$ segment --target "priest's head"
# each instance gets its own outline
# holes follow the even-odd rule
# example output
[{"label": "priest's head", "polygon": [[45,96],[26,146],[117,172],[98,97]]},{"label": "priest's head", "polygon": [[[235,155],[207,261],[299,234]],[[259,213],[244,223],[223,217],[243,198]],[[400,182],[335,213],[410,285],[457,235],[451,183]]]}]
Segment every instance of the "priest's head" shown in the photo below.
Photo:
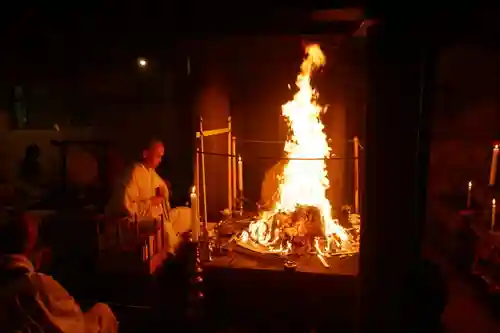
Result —
[{"label": "priest's head", "polygon": [[143,156],[143,162],[146,167],[154,169],[158,167],[161,162],[164,155],[164,145],[162,141],[157,139],[151,139],[146,146],[143,151],[142,158]]}]

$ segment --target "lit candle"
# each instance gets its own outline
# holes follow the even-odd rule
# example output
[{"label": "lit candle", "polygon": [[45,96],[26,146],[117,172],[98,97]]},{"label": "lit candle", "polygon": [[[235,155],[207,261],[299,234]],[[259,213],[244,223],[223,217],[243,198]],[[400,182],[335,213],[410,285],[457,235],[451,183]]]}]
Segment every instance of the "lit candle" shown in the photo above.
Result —
[{"label": "lit candle", "polygon": [[467,209],[469,209],[471,205],[471,195],[472,183],[473,182],[469,181],[468,186],[467,203]]},{"label": "lit candle", "polygon": [[238,156],[238,188],[240,195],[241,197],[243,193],[243,165],[241,156]]},{"label": "lit candle", "polygon": [[191,190],[190,198],[191,204],[191,222],[192,238],[193,242],[198,242],[200,233],[200,224],[198,206],[198,199],[196,193],[196,189],[194,185]]},{"label": "lit candle", "polygon": [[499,150],[499,146],[497,145],[495,145],[493,149],[492,161],[491,163],[490,174],[489,185],[493,185],[495,184],[497,169],[498,156]]},{"label": "lit candle", "polygon": [[494,199],[492,199],[492,208],[491,225],[491,230],[493,233],[495,225],[496,211],[496,200]]}]

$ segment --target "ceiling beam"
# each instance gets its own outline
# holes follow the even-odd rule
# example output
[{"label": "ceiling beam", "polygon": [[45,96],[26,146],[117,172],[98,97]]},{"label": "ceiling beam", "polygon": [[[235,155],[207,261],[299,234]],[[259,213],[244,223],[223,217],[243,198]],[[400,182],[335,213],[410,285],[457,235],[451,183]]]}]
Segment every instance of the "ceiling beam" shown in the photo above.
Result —
[{"label": "ceiling beam", "polygon": [[360,21],[364,20],[365,16],[364,14],[364,10],[360,8],[346,8],[342,9],[336,9],[320,10],[314,11],[310,14],[310,18],[314,21],[319,22],[337,22],[342,21],[340,22],[351,21]]},{"label": "ceiling beam", "polygon": [[353,36],[356,37],[365,37],[367,36],[367,32],[369,28],[377,23],[375,20],[367,19],[369,20],[366,20],[362,21],[358,29],[354,32]]}]

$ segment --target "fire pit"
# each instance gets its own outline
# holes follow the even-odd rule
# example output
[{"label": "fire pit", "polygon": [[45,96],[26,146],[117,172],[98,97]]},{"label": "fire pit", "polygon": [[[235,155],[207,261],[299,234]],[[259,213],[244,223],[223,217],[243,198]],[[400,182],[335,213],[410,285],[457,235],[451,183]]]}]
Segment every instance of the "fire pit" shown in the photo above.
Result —
[{"label": "fire pit", "polygon": [[[314,253],[322,257],[328,257],[334,255],[349,255],[357,253],[359,248],[357,240],[359,236],[359,229],[356,227],[342,230],[337,220],[333,220],[339,230],[346,231],[340,235],[334,234],[329,237],[325,237],[323,225],[324,221],[319,208],[312,206],[298,206],[291,212],[263,212],[261,216],[255,218],[250,222],[247,230],[243,230],[236,239],[237,244],[242,247],[262,254],[297,255]],[[340,237],[347,235],[344,239]]]},{"label": "fire pit", "polygon": [[[266,256],[279,257],[283,260],[290,260],[290,257],[315,256],[326,269],[330,267],[329,258],[336,256],[350,256],[359,252],[359,228],[360,224],[359,207],[359,140],[355,137],[354,142],[354,189],[354,209],[342,209],[342,224],[333,211],[333,206],[327,194],[330,184],[327,162],[333,159],[340,159],[332,152],[322,119],[327,108],[318,103],[319,93],[311,86],[311,79],[314,72],[322,68],[326,62],[326,57],[318,44],[310,44],[305,49],[305,56],[296,80],[297,91],[292,99],[282,106],[282,114],[288,125],[288,136],[283,148],[285,155],[281,160],[279,171],[270,177],[264,177],[273,181],[270,191],[265,191],[273,197],[262,205],[257,205],[259,211],[246,219],[236,219],[243,214],[243,160],[236,152],[236,139],[232,134],[231,118],[228,119],[228,128],[209,130],[204,130],[200,119],[200,131],[196,134],[200,144],[197,156],[195,198],[203,189],[203,212],[203,220],[207,222],[207,205],[205,175],[205,154],[215,154],[204,150],[204,137],[228,133],[228,208],[224,210],[225,220],[232,216],[229,222],[219,222],[212,247],[220,248],[220,231],[226,224],[230,224],[232,229],[229,247],[238,246],[234,250],[259,257]],[[201,161],[201,173],[198,169]],[[297,270],[301,270],[300,263]]]},{"label": "fire pit", "polygon": [[[284,254],[280,251],[273,251],[272,247],[244,242],[239,238],[246,233],[253,221],[237,219],[232,219],[225,222],[221,227],[222,252],[203,264],[205,307],[205,315],[213,321],[222,320],[228,325],[240,325],[244,323],[245,327],[254,327],[255,331],[260,331],[270,323],[276,321],[285,321],[291,328],[305,321],[310,325],[332,325],[339,328],[348,327],[355,321],[356,292],[358,269],[358,258],[356,254],[352,255],[323,256],[313,249],[309,252],[305,251],[293,250]],[[235,232],[237,236],[226,236],[224,230],[228,228],[227,234]],[[301,316],[297,316],[299,310]]]},{"label": "fire pit", "polygon": [[311,87],[311,76],[314,70],[318,69],[325,64],[325,57],[318,44],[306,47],[306,55],[296,82],[298,91],[292,100],[283,105],[282,113],[289,123],[289,137],[284,147],[288,160],[283,172],[279,177],[280,185],[271,209],[260,212],[259,217],[250,223],[248,230],[243,231],[237,239],[238,246],[260,253],[275,253],[283,255],[314,252],[327,267],[325,257],[335,254],[350,254],[358,252],[358,240],[359,230],[355,228],[347,230],[340,225],[338,219],[332,218],[332,208],[325,191],[330,187],[325,160],[332,155],[320,116],[327,110],[316,102],[319,93]]},{"label": "fire pit", "polygon": [[[285,234],[280,236],[274,245],[262,245],[252,239],[248,230],[255,226],[261,224],[259,218],[248,218],[242,219],[234,218],[215,226],[212,234],[220,233],[218,237],[213,237],[210,245],[212,250],[209,262],[204,265],[208,268],[222,268],[277,271],[292,271],[298,273],[311,273],[333,275],[340,275],[353,277],[357,275],[358,268],[356,251],[341,250],[328,252],[323,252],[325,238],[321,236],[288,236],[286,228],[274,227]],[[301,208],[293,215],[299,215],[303,212]],[[215,245],[215,240],[219,241],[219,246]],[[290,229],[300,228],[295,226]],[[217,252],[213,250],[217,247]]]},{"label": "fire pit", "polygon": [[[275,176],[267,177],[274,180],[269,202],[259,202],[257,210],[250,214],[251,207],[244,208],[242,158],[236,150],[236,138],[232,133],[231,117],[228,121],[228,128],[206,130],[200,120],[200,130],[197,135],[199,145],[195,172],[196,192],[204,209],[199,209],[203,221],[208,221],[207,215],[206,180],[204,155],[212,155],[227,158],[228,182],[228,207],[223,211],[224,219],[219,223],[209,223],[209,232],[202,235],[204,287],[209,317],[217,317],[224,313],[224,317],[248,323],[250,317],[262,315],[261,322],[286,314],[291,321],[298,308],[310,320],[343,322],[353,321],[358,268],[359,236],[360,217],[359,212],[359,175],[358,152],[359,142],[356,137],[353,141],[355,147],[353,159],[337,157],[332,150],[322,119],[327,109],[318,103],[318,92],[311,86],[311,76],[325,65],[326,58],[318,44],[306,46],[305,55],[296,81],[297,91],[291,100],[282,106],[282,115],[288,125],[288,136],[283,148],[285,156],[275,158],[285,162]],[[207,136],[227,135],[228,153],[204,151]],[[335,199],[329,189],[352,177],[354,179],[352,193],[343,193],[340,188]],[[334,213],[343,195],[354,196],[353,207],[345,207]],[[334,173],[352,162],[354,173],[345,172],[338,175]],[[335,170],[327,165],[333,159],[345,164]],[[342,135],[335,136],[334,147],[344,144],[336,143],[348,135],[346,130]],[[244,166],[246,170],[254,171],[252,167]],[[336,127],[329,123],[329,131]],[[219,181],[217,191],[223,187]],[[257,311],[265,306],[267,311]],[[209,242],[203,240],[209,234]]]}]

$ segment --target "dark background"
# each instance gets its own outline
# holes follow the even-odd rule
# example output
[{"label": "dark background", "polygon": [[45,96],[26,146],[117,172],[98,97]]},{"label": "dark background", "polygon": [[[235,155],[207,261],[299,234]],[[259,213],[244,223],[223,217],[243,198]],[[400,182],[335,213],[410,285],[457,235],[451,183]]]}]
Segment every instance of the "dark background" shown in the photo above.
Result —
[{"label": "dark background", "polygon": [[[1,14],[0,90],[1,156],[5,162],[0,177],[6,182],[10,180],[26,145],[35,141],[42,147],[44,167],[57,172],[57,152],[50,144],[50,140],[76,137],[99,138],[113,141],[119,152],[129,159],[135,156],[143,137],[156,136],[165,140],[168,148],[162,173],[174,184],[174,193],[186,193],[192,182],[195,120],[197,114],[215,110],[213,117],[204,116],[208,127],[225,125],[227,115],[233,114],[236,135],[244,139],[283,140],[285,127],[280,117],[280,107],[291,95],[286,85],[293,84],[302,55],[302,40],[319,39],[327,54],[326,70],[315,77],[321,103],[334,106],[325,116],[326,123],[334,122],[335,106],[345,111],[344,139],[363,132],[350,117],[363,109],[363,40],[351,37],[359,26],[359,21],[313,24],[304,8],[283,10],[269,9],[260,3],[245,6],[184,3],[158,4],[150,2],[131,1],[118,4],[113,2],[77,4],[9,4]],[[408,7],[392,19],[404,21],[406,13],[429,18],[436,12],[442,16],[432,24],[441,45],[438,57],[431,134],[431,168],[429,172],[429,220],[447,220],[452,211],[439,204],[450,193],[465,190],[469,179],[480,185],[486,183],[492,141],[500,135],[498,110],[500,102],[498,98],[499,29],[495,23],[496,11],[489,8],[479,9],[456,5],[451,9],[435,5],[431,11],[423,5],[419,8]],[[28,123],[25,130],[12,130],[9,117],[12,113],[12,88],[21,84],[26,92]],[[260,179],[272,160],[254,161],[249,159],[245,171],[248,198],[257,199]],[[217,191],[220,176],[225,182],[225,163],[219,174],[209,177],[215,192],[216,209],[225,208],[225,184]],[[260,147],[248,144],[239,146],[242,151],[255,155],[256,150],[267,156],[282,152],[278,146]],[[397,7],[368,8],[366,15],[382,16]],[[142,71],[135,66],[138,55],[148,59],[148,70]],[[206,97],[202,91],[214,86],[212,95],[219,97]],[[347,188],[340,191],[344,197],[352,197]],[[191,63],[191,74],[186,73],[188,56]],[[334,147],[340,156],[345,147]],[[56,122],[62,132],[52,130]]]}]

